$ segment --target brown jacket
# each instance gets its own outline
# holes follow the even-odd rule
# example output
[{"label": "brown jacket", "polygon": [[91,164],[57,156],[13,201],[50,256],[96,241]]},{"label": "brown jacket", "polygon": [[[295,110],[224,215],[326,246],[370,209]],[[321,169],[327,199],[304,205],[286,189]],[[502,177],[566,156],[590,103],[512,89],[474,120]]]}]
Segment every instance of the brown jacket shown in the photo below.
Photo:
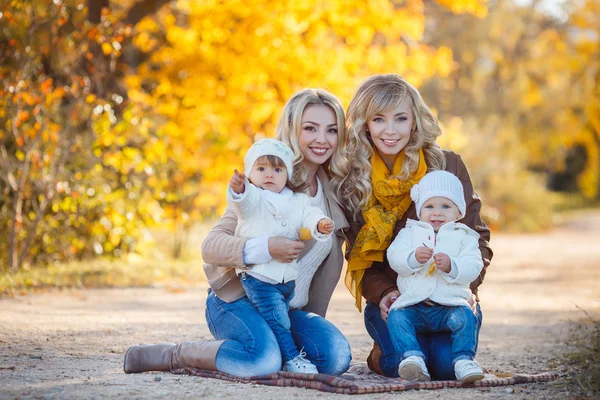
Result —
[{"label": "brown jacket", "polygon": [[[467,169],[460,156],[450,151],[443,151],[446,158],[446,170],[454,174],[460,179],[464,189],[465,198],[467,203],[466,215],[460,221],[480,234],[479,247],[483,257],[484,266],[477,280],[471,283],[471,290],[477,297],[477,290],[484,278],[487,267],[490,263],[493,253],[489,245],[490,231],[480,216],[481,202],[478,196],[474,191]],[[366,270],[362,282],[362,294],[367,301],[378,304],[383,296],[393,290],[397,290],[396,282],[397,274],[389,265],[386,255],[383,262],[376,262]],[[356,220],[350,223],[350,227],[346,234],[350,245],[348,249],[352,247],[360,229],[364,224],[364,218],[360,214]],[[394,239],[400,230],[405,227],[407,219],[417,219],[414,202],[402,218],[397,222],[394,231],[393,237]],[[347,215],[349,221],[352,221],[352,217]],[[346,256],[350,256],[348,250]]]},{"label": "brown jacket", "polygon": [[[236,214],[228,208],[225,213],[209,233],[202,245],[202,256],[205,263],[204,270],[211,288],[220,299],[227,302],[232,302],[246,295],[235,272],[235,267],[243,266],[243,249],[247,239],[234,236],[237,220]],[[328,189],[329,179],[324,169],[320,168],[317,174],[323,186],[328,206],[327,214],[332,218],[335,224],[335,233],[331,252],[319,267],[313,278],[309,292],[309,301],[303,310],[325,316],[329,302],[340,277],[343,262],[342,245],[346,239],[343,232],[348,228],[348,223],[341,208],[332,198]],[[311,249],[315,241],[308,243],[299,258]]]}]

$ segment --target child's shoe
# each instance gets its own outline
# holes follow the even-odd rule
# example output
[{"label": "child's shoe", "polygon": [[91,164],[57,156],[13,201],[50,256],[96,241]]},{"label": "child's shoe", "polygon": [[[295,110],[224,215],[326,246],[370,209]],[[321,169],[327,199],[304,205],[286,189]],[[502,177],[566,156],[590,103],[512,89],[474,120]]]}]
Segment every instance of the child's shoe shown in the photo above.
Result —
[{"label": "child's shoe", "polygon": [[464,359],[456,362],[454,366],[455,374],[457,379],[465,383],[470,383],[478,381],[484,378],[484,374],[482,369],[476,361],[472,360]]},{"label": "child's shoe", "polygon": [[316,366],[303,357],[305,353],[302,353],[293,359],[286,362],[283,367],[283,371],[299,373],[304,373],[319,374]]},{"label": "child's shoe", "polygon": [[410,356],[405,359],[401,361],[398,371],[399,377],[406,380],[415,381],[428,381],[431,379],[426,366],[423,358],[419,356]]}]

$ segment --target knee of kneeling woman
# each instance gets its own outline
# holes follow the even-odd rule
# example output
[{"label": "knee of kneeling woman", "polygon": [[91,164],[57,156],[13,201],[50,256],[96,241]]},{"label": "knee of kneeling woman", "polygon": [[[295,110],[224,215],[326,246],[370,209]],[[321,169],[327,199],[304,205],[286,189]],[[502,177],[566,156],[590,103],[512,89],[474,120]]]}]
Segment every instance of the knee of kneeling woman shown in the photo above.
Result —
[{"label": "knee of kneeling woman", "polygon": [[254,340],[244,346],[241,342],[230,340],[225,341],[217,353],[216,362],[216,367],[218,371],[239,377],[261,376],[270,374],[281,370],[282,364],[282,357],[276,340],[273,334],[265,334],[260,341]]},{"label": "knee of kneeling woman", "polygon": [[332,342],[329,353],[323,363],[318,368],[319,372],[322,373],[332,375],[340,375],[347,371],[350,365],[351,359],[352,359],[350,345],[344,337],[341,337]]},{"label": "knee of kneeling woman", "polygon": [[249,367],[251,369],[254,376],[268,375],[281,370],[283,361],[280,349],[274,335],[270,335],[273,337],[265,340],[259,351],[256,351]]},{"label": "knee of kneeling woman", "polygon": [[282,359],[281,354],[278,350],[277,352],[271,352],[258,359],[256,363],[254,363],[253,370],[253,375],[256,376],[268,375],[272,373],[280,371],[282,367]]},{"label": "knee of kneeling woman", "polygon": [[268,375],[281,370],[282,364],[282,358],[280,353],[277,348],[277,351],[268,351],[263,352],[259,355],[250,356],[239,354],[238,357],[233,357],[227,360],[220,360],[217,357],[217,370],[239,377],[247,378],[253,376],[261,376]]}]

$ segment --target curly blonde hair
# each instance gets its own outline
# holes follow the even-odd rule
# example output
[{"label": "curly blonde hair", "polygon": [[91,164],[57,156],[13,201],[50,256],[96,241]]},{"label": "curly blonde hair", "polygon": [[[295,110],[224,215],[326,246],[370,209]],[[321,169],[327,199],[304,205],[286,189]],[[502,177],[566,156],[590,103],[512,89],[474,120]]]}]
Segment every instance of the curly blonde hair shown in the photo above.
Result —
[{"label": "curly blonde hair", "polygon": [[405,156],[401,171],[395,178],[404,180],[417,170],[419,161],[419,150],[423,149],[428,171],[445,169],[445,158],[436,140],[442,133],[438,120],[425,103],[417,89],[396,74],[384,74],[370,77],[360,85],[349,105],[347,117],[347,131],[348,138],[347,147],[348,157],[352,162],[349,173],[344,179],[339,196],[344,199],[344,208],[355,218],[365,205],[372,193],[371,168],[370,159],[373,153],[373,144],[370,137],[367,133],[368,122],[374,115],[398,109],[402,102],[408,99],[414,118],[414,123],[409,140],[404,148]]},{"label": "curly blonde hair", "polygon": [[310,105],[321,105],[329,107],[335,113],[338,132],[338,145],[332,156],[323,166],[330,176],[330,185],[324,190],[329,190],[332,197],[341,206],[340,196],[343,180],[349,173],[349,164],[346,149],[345,113],[342,104],[338,98],[326,90],[308,88],[295,93],[286,104],[277,127],[276,138],[291,147],[295,155],[293,166],[292,184],[299,189],[305,191],[309,185],[307,181],[307,171],[303,164],[304,156],[300,148],[298,139],[302,129],[302,116],[306,108]]}]

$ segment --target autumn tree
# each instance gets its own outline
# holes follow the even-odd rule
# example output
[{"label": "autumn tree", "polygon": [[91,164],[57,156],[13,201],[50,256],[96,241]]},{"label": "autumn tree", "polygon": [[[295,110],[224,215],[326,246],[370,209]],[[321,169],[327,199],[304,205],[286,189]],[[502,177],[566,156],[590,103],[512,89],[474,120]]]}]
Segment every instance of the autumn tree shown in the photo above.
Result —
[{"label": "autumn tree", "polygon": [[[50,2],[38,0],[5,4],[0,12],[1,33],[0,161],[0,219],[6,227],[0,251],[13,271],[28,263],[44,263],[99,254],[120,255],[137,248],[145,226],[163,224],[180,233],[199,220],[220,213],[225,205],[224,185],[233,167],[241,165],[243,152],[256,138],[274,135],[276,122],[283,104],[298,88],[325,87],[347,102],[360,81],[376,72],[398,72],[417,86],[432,76],[446,77],[452,70],[452,53],[448,47],[422,44],[425,27],[424,4],[422,0],[357,2],[347,0],[290,2],[281,0],[244,2],[239,0],[202,2],[153,0],[124,1],[92,0],[57,0]],[[486,14],[483,0],[439,1],[440,5],[453,13]]]},{"label": "autumn tree", "polygon": [[426,96],[432,99],[442,119],[448,122],[448,128],[463,132],[454,137],[455,144],[463,147],[479,185],[488,195],[485,202],[493,208],[487,208],[491,218],[501,224],[511,224],[531,229],[548,226],[551,214],[550,201],[540,202],[546,195],[545,186],[554,187],[556,174],[569,170],[563,179],[588,198],[597,198],[600,185],[600,164],[598,118],[598,61],[599,57],[598,1],[587,0],[582,2],[565,3],[565,9],[551,12],[535,1],[526,6],[509,1],[499,1],[489,5],[487,17],[480,19],[467,14],[451,17],[443,8],[432,6],[425,13],[433,28],[425,33],[425,42],[433,46],[446,46],[453,50],[455,69],[447,79],[433,79],[423,88]]},{"label": "autumn tree", "polygon": [[[424,45],[421,41],[425,26],[424,2],[414,0],[402,2],[307,1],[299,2],[261,0],[248,3],[240,1],[210,2],[179,2],[140,22],[134,43],[145,53],[152,55],[136,76],[127,78],[131,97],[156,106],[166,121],[161,129],[168,140],[170,183],[169,194],[162,204],[172,217],[171,221],[179,221],[185,229],[202,217],[221,213],[225,204],[225,185],[234,167],[240,168],[244,151],[256,138],[273,136],[279,114],[286,100],[296,91],[305,87],[319,87],[329,89],[347,103],[359,83],[373,73],[394,72],[401,74],[417,86],[432,76],[446,76],[451,72],[452,54],[447,47]],[[485,8],[480,1],[441,2],[443,7],[451,7],[450,12],[469,12],[485,16]]]},{"label": "autumn tree", "polygon": [[[0,177],[1,181],[0,220],[8,227],[0,244],[0,254],[5,255],[7,269],[14,271],[27,262],[50,262],[71,257],[130,249],[142,224],[131,222],[136,210],[145,211],[140,198],[144,184],[138,180],[147,171],[136,159],[136,150],[127,148],[128,137],[123,132],[132,132],[131,113],[142,108],[127,100],[126,88],[122,85],[121,50],[131,31],[130,25],[111,16],[106,9],[95,7],[88,16],[84,1],[38,1],[23,3],[14,1],[0,10],[0,18],[3,28],[0,34],[0,78],[2,85],[0,96]],[[128,163],[136,163],[137,181],[129,170],[119,167]]]}]

